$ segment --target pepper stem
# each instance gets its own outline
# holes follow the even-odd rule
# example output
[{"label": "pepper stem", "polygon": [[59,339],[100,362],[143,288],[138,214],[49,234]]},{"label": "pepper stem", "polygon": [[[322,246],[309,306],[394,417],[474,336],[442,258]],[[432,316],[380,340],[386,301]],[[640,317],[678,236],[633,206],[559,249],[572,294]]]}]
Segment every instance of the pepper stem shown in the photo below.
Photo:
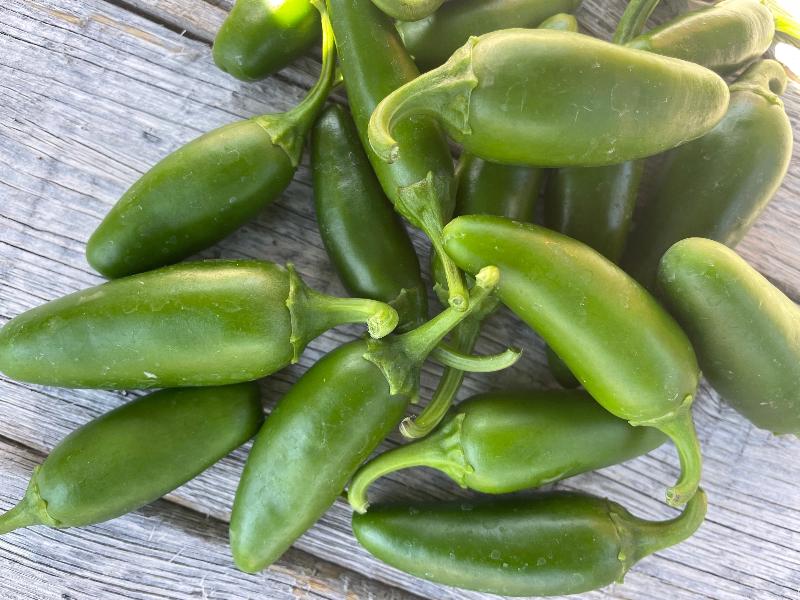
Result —
[{"label": "pepper stem", "polygon": [[[442,65],[428,72],[423,74],[392,92],[380,102],[371,116],[368,128],[369,142],[373,150],[384,162],[391,163],[397,159],[401,150],[392,133],[398,121],[413,114],[427,114],[447,124],[454,130],[466,135],[471,132],[468,121],[470,96],[473,89],[479,84],[472,69],[472,48],[479,39],[473,36]],[[408,151],[418,152],[417,148],[409,148]]]},{"label": "pepper stem", "polygon": [[292,165],[296,168],[300,161],[305,139],[309,130],[323,106],[336,80],[336,56],[333,30],[325,3],[321,0],[309,0],[320,13],[322,32],[322,66],[319,78],[301,102],[285,113],[265,115],[253,118],[267,133],[274,144],[281,147],[286,153]]},{"label": "pepper stem", "polygon": [[624,561],[628,566],[651,554],[677,544],[692,536],[703,522],[707,511],[707,496],[702,488],[698,488],[697,492],[688,503],[680,515],[673,519],[661,521],[650,521],[626,514],[611,513],[617,527],[623,529],[619,534],[629,540],[632,556],[626,556]]},{"label": "pepper stem", "polygon": [[463,487],[465,487],[464,479],[473,469],[467,464],[460,441],[462,426],[465,415],[463,413],[456,416],[439,430],[428,437],[396,448],[378,456],[361,467],[351,481],[348,491],[348,500],[355,512],[364,513],[368,507],[368,489],[372,482],[392,472],[418,466],[436,468],[452,478]]},{"label": "pepper stem", "polygon": [[702,459],[700,447],[697,437],[691,411],[692,396],[688,396],[676,412],[663,418],[647,422],[637,423],[631,422],[632,425],[647,425],[657,428],[671,438],[676,448],[680,461],[681,473],[677,483],[666,491],[666,500],[669,505],[677,507],[687,503],[693,496],[698,488],[702,469]]},{"label": "pepper stem", "polygon": [[[429,403],[419,416],[405,418],[400,426],[400,433],[407,438],[419,438],[428,435],[440,422],[444,417],[452,404],[464,378],[464,371],[457,368],[447,367],[444,372]],[[499,302],[495,295],[486,297],[463,322],[458,325],[454,333],[454,345],[460,352],[467,353],[472,352],[480,332],[482,321],[495,310]],[[434,288],[438,295],[444,295],[448,291],[437,283]]]},{"label": "pepper stem", "polygon": [[21,502],[0,516],[0,535],[8,533],[19,528],[27,527],[33,525],[40,524],[36,512],[32,510],[31,502],[25,496]]},{"label": "pepper stem", "polygon": [[448,304],[457,310],[466,310],[468,303],[468,296],[462,275],[451,258],[444,252],[443,239],[443,217],[440,199],[449,193],[446,186],[429,171],[425,179],[399,189],[395,203],[396,210],[414,226],[422,230],[430,240],[435,251],[441,258],[449,293]]},{"label": "pepper stem", "polygon": [[294,350],[293,362],[297,361],[301,353],[309,342],[329,329],[345,323],[366,323],[371,337],[380,338],[393,331],[400,319],[395,309],[383,302],[368,299],[335,297],[315,291],[307,286],[296,272],[293,265],[289,262],[286,266],[289,275],[290,289],[286,304],[290,312],[291,326],[291,334],[290,341]]},{"label": "pepper stem", "polygon": [[450,307],[416,329],[385,341],[368,341],[368,350],[363,357],[374,363],[384,374],[389,385],[391,394],[407,394],[414,400],[418,392],[419,368],[426,358],[450,331],[474,311],[481,307],[483,300],[493,292],[499,280],[499,268],[492,266],[486,266],[476,275],[476,284],[470,295],[469,307],[462,312]]},{"label": "pepper stem", "polygon": [[660,0],[630,0],[618,24],[612,39],[613,43],[623,45],[641,33],[648,19],[658,4]]},{"label": "pepper stem", "polygon": [[522,350],[518,348],[509,348],[502,352],[492,355],[477,356],[463,353],[443,344],[435,348],[431,353],[430,358],[444,366],[466,371],[482,373],[488,373],[498,371],[510,367],[520,358]]}]

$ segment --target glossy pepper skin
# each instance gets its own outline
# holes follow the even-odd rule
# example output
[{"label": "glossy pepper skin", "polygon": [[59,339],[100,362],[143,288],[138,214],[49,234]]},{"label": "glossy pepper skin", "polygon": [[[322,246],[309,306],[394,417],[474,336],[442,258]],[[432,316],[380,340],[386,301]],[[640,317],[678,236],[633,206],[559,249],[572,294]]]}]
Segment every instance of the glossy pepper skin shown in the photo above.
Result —
[{"label": "glossy pepper skin", "polygon": [[554,492],[535,497],[469,502],[465,501],[437,504],[374,506],[365,514],[354,513],[352,524],[357,539],[371,553],[388,564],[419,577],[442,584],[508,596],[544,596],[573,594],[600,588],[621,580],[629,569],[645,556],[681,542],[693,534],[703,522],[707,506],[705,493],[700,489],[680,515],[672,520],[654,522],[635,517],[619,504],[606,499],[574,493]]},{"label": "glossy pepper skin", "polygon": [[792,128],[779,96],[786,88],[787,78],[782,66],[771,59],[754,63],[731,87],[731,103],[723,120],[706,135],[668,153],[657,174],[652,198],[635,218],[635,226],[630,236],[623,266],[646,287],[654,285],[659,260],[672,244],[689,237],[706,237],[733,247],[740,241],[777,191],[789,167],[792,153]]},{"label": "glossy pepper skin", "polygon": [[741,258],[734,251],[715,241],[690,237],[677,243],[662,258],[658,273],[659,295],[685,329],[696,349],[703,373],[712,385],[728,403],[757,426],[777,434],[793,434],[800,437],[800,308]]},{"label": "glossy pepper skin", "polygon": [[132,401],[90,422],[72,433],[58,444],[41,465],[35,468],[25,496],[18,505],[0,517],[0,533],[6,533],[17,528],[40,524],[61,528],[86,526],[118,517],[152,502],[186,482],[241,445],[255,434],[262,421],[262,409],[257,384],[244,383],[239,385],[178,390],[164,390]]},{"label": "glossy pepper skin", "polygon": [[318,226],[328,254],[347,291],[352,295],[384,301],[394,306],[400,319],[397,331],[401,332],[421,324],[427,318],[427,287],[421,277],[419,261],[404,225],[385,196],[364,152],[352,119],[340,105],[329,105],[318,119],[312,131],[311,147],[314,200]]},{"label": "glossy pepper skin", "polygon": [[416,21],[429,16],[435,12],[443,4],[444,0],[373,0],[374,4],[378,7],[385,13],[393,18],[403,21]]},{"label": "glossy pepper skin", "polygon": [[497,265],[502,275],[497,294],[500,300],[540,335],[553,349],[586,389],[606,410],[634,425],[648,425],[661,430],[674,440],[681,461],[682,471],[679,481],[668,491],[667,498],[671,504],[684,503],[692,496],[699,482],[701,459],[691,415],[691,404],[698,384],[699,370],[690,342],[674,320],[647,292],[615,265],[586,245],[548,229],[499,217],[465,216],[452,220],[445,229],[445,248],[457,265],[469,273],[476,272],[487,264]]},{"label": "glossy pepper skin", "polygon": [[489,214],[503,216],[522,221],[533,221],[534,211],[545,176],[545,171],[534,167],[505,165],[489,162],[464,152],[461,157],[457,169],[458,189],[456,199],[456,215],[475,214]]},{"label": "glossy pepper skin", "polygon": [[145,271],[177,262],[219,241],[252,218],[269,203],[275,200],[291,181],[300,159],[305,138],[326,99],[334,77],[335,56],[332,33],[326,15],[322,13],[323,29],[323,65],[320,79],[302,102],[287,113],[257,117],[218,128],[188,143],[160,161],[127,190],[94,232],[88,242],[86,252],[88,262],[101,274],[114,278]]},{"label": "glossy pepper skin", "polygon": [[[399,422],[409,403],[418,394],[420,365],[446,334],[473,309],[472,305],[465,311],[447,310],[415,330],[379,343],[358,340],[341,346],[324,357],[302,376],[272,412],[259,433],[249,456],[236,494],[230,526],[231,549],[237,566],[243,571],[255,572],[271,564],[332,505],[358,467]],[[486,269],[479,277],[473,299],[478,301],[493,290],[497,280],[497,269]]]},{"label": "glossy pepper skin", "polygon": [[[339,59],[352,114],[364,148],[385,193],[400,214],[413,225],[423,230],[437,250],[441,252],[441,229],[447,217],[452,213],[455,196],[453,161],[444,134],[434,121],[424,118],[405,122],[397,130],[398,143],[408,150],[400,160],[388,165],[373,152],[368,142],[367,131],[370,116],[379,102],[396,89],[417,77],[420,72],[403,46],[392,20],[368,0],[327,0],[335,35]],[[461,275],[449,259],[445,259],[450,301],[454,307],[465,308],[467,295]]]},{"label": "glossy pepper skin", "polygon": [[705,134],[723,117],[728,101],[728,88],[718,75],[694,64],[623,47],[573,32],[543,29],[514,29],[490,33],[470,40],[445,63],[393,92],[378,105],[369,122],[369,141],[376,153],[385,161],[396,161],[409,152],[394,140],[394,130],[414,116],[432,116],[441,122],[450,136],[468,152],[495,162],[551,167],[609,165],[655,154]]},{"label": "glossy pepper skin", "polygon": [[383,453],[363,466],[355,476],[349,488],[348,498],[355,511],[364,512],[367,508],[367,488],[374,480],[397,470],[417,466],[428,466],[442,471],[463,487],[489,494],[509,493],[536,487],[582,473],[616,464],[651,451],[666,441],[667,437],[655,429],[634,427],[607,412],[583,391],[522,391],[518,392],[494,392],[475,396],[461,403],[434,433],[425,438]]},{"label": "glossy pepper skin", "polygon": [[397,323],[396,312],[386,304],[370,300],[336,298],[316,292],[305,286],[291,266],[286,269],[272,263],[258,261],[212,260],[193,263],[186,263],[116,280],[57,299],[19,315],[0,329],[0,371],[13,378],[38,384],[80,388],[133,389],[218,385],[258,379],[294,362],[310,340],[337,324],[366,321],[374,335],[386,335]]},{"label": "glossy pepper skin", "polygon": [[770,47],[775,31],[774,18],[769,8],[758,0],[725,0],[713,6],[685,13],[666,23],[632,39],[627,43],[628,47],[677,58],[703,65],[717,72],[726,73],[734,71],[760,56]]},{"label": "glossy pepper skin", "polygon": [[320,36],[319,15],[309,0],[236,0],[235,5],[217,33],[213,44],[212,53],[215,64],[222,70],[241,80],[253,81],[265,78],[286,66],[309,49]]},{"label": "glossy pepper skin", "polygon": [[456,2],[446,3],[433,14],[424,19],[412,22],[397,22],[397,28],[407,49],[421,70],[426,71],[439,66],[443,63],[472,36],[480,35],[494,31],[516,27],[537,27],[546,19],[558,13],[572,13],[580,4],[582,0],[460,0]]}]

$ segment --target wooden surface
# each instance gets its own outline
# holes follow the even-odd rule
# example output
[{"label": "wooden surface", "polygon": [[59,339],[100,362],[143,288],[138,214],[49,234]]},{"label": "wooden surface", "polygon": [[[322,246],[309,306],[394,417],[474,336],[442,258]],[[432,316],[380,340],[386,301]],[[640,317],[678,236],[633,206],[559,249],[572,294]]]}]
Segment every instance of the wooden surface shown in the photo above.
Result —
[{"label": "wooden surface", "polygon": [[[209,43],[231,4],[225,0],[10,0],[0,10],[0,322],[51,299],[101,282],[83,258],[85,241],[120,194],[159,158],[205,131],[237,119],[293,107],[317,76],[315,53],[261,84],[242,84],[213,68]],[[39,526],[0,537],[0,598],[399,598],[474,599],[488,596],[442,587],[407,576],[369,557],[355,542],[349,529],[350,509],[339,501],[276,566],[255,577],[234,570],[226,545],[225,524],[247,446],[155,505],[108,523],[79,530],[53,531]],[[711,503],[707,521],[693,539],[639,563],[623,583],[581,597],[589,599],[800,599],[800,494],[797,489],[800,442],[758,431],[704,387],[696,402],[695,413],[705,459],[704,482]],[[0,510],[19,500],[32,466],[69,431],[129,398],[133,394],[45,388],[12,382],[0,376]],[[342,294],[323,249],[314,219],[306,162],[285,194],[256,220],[202,256],[255,257],[281,262],[292,259],[310,286]],[[773,202],[739,247],[743,255],[795,300],[800,298],[800,153],[796,150],[790,174]],[[635,461],[565,481],[558,487],[608,495],[639,515],[656,519],[674,514],[662,501],[664,489],[677,475],[677,459],[668,445]],[[494,353],[513,341],[527,350],[514,368],[490,376],[468,377],[461,396],[493,387],[552,386],[537,337],[505,313],[493,317],[477,350]],[[374,498],[448,498],[467,494],[444,478],[416,469],[395,475],[375,485]],[[307,367],[328,350],[360,333],[357,328],[342,328],[323,335],[309,346],[299,363],[262,382],[268,410]],[[578,15],[583,27],[607,38],[622,6],[622,1],[588,0]],[[800,88],[792,85],[784,97],[797,135],[800,131]],[[438,369],[430,364],[423,374],[423,398],[429,397]],[[420,255],[427,256],[427,243],[415,236]],[[400,443],[396,434],[383,447]]]}]

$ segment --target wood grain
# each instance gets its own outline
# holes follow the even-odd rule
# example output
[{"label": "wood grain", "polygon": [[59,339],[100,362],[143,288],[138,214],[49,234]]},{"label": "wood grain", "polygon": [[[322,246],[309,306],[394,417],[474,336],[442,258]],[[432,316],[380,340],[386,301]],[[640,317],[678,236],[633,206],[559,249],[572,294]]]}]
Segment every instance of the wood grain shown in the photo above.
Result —
[{"label": "wood grain", "polygon": [[[0,8],[0,316],[1,322],[43,302],[102,281],[84,262],[84,242],[119,195],[159,158],[203,132],[239,118],[287,109],[296,103],[315,78],[319,63],[311,56],[260,84],[239,83],[213,68],[208,44],[228,5],[197,0],[134,0],[119,4],[93,0],[13,1]],[[704,388],[695,411],[706,462],[704,481],[711,503],[709,519],[694,539],[642,562],[621,585],[583,596],[587,598],[800,598],[800,502],[795,485],[800,443],[758,431]],[[256,220],[202,256],[255,257],[281,262],[292,259],[309,284],[330,293],[341,293],[315,227],[308,167],[304,163],[284,196]],[[39,452],[46,452],[72,429],[126,400],[126,394],[41,388],[0,379],[0,435]],[[796,149],[790,175],[765,214],[740,246],[743,254],[793,298],[800,298],[798,263],[800,252],[800,155]],[[305,552],[363,575],[432,598],[484,598],[488,596],[436,586],[400,573],[365,555],[349,533],[349,509],[340,501],[295,545]],[[567,481],[561,487],[608,495],[642,516],[667,517],[672,512],[661,503],[664,489],[678,473],[672,448],[665,447],[634,461]],[[490,376],[468,377],[460,396],[498,387],[552,387],[537,337],[505,312],[492,318],[477,349],[493,353],[512,341],[526,349],[522,360],[513,369]],[[225,521],[247,450],[243,448],[168,497],[170,501]],[[447,498],[466,494],[438,475],[418,470],[398,474],[375,485],[375,497]],[[324,353],[361,332],[352,326],[327,333],[311,344],[299,363],[263,381],[267,408],[273,405],[299,375]],[[624,3],[586,1],[578,17],[590,32],[607,37]],[[795,131],[800,131],[800,89],[791,86],[785,97]],[[234,582],[239,576],[225,556],[213,553],[207,560]],[[439,368],[428,364],[423,375],[423,397],[429,397]],[[90,558],[90,543],[77,535],[72,543]],[[3,596],[12,594],[15,583],[0,579]],[[414,241],[423,258],[429,249],[420,235]],[[36,542],[52,554],[53,538]],[[136,554],[139,543],[125,541],[127,551]],[[0,554],[9,559],[14,553],[0,545]],[[35,575],[23,569],[16,579]],[[123,573],[115,584],[127,585]],[[335,589],[329,597],[346,597]],[[399,443],[396,435],[385,447]]]}]

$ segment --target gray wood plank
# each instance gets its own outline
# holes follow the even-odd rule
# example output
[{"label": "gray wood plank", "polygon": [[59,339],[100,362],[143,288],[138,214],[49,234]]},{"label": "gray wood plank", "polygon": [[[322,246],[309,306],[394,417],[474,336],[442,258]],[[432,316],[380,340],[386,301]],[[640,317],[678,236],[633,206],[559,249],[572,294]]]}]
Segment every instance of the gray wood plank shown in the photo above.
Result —
[{"label": "gray wood plank", "polygon": [[[239,573],[229,568],[226,524],[163,501],[159,501],[129,515],[87,528],[56,530],[41,526],[13,532],[0,538],[0,547],[4,568],[0,570],[0,588],[4,599],[44,600],[73,598],[188,599],[193,598],[234,600],[260,597],[278,600],[327,600],[339,598],[368,598],[376,600],[414,600],[411,594],[375,582],[292,548],[272,569],[255,575]],[[0,506],[6,511],[22,497],[32,470],[44,458],[27,448],[0,438]]]},{"label": "gray wood plank", "polygon": [[[100,1],[50,0],[38,3],[14,1],[0,10],[0,173],[0,319],[5,320],[40,303],[101,281],[87,266],[82,252],[86,238],[121,192],[160,157],[200,133],[234,119],[286,109],[296,103],[317,72],[313,57],[260,84],[240,84],[214,69],[201,27],[189,24],[193,39],[179,35],[177,18],[168,27]],[[785,465],[797,465],[800,453],[797,441],[777,438],[754,429],[707,390],[698,398],[696,412],[707,463],[705,481],[712,503],[708,522],[693,540],[641,563],[622,585],[584,596],[588,598],[650,598],[654,595],[679,598],[798,598],[800,503]],[[305,164],[282,199],[255,221],[204,255],[260,257],[278,261],[293,260],[309,283],[329,292],[341,293],[316,232],[310,199],[309,174]],[[0,434],[44,452],[75,427],[125,400],[125,395],[104,392],[45,389],[0,379]],[[796,202],[800,162],[795,155],[792,172],[763,219],[741,245],[746,256],[788,292],[798,297],[799,209]],[[665,447],[642,459],[574,479],[561,486],[609,495],[634,511],[653,518],[671,514],[660,501],[664,488],[678,472],[672,449]],[[441,588],[398,573],[365,555],[349,534],[349,510],[339,501],[296,547],[374,578],[434,598],[482,598],[487,596]],[[523,360],[511,370],[486,377],[469,377],[461,396],[492,387],[552,386],[537,339],[506,313],[493,318],[478,350],[493,353],[511,340],[527,348]],[[172,501],[225,520],[247,449],[242,449],[169,497]],[[440,476],[414,470],[378,483],[375,497],[446,498],[465,494]],[[269,407],[316,358],[360,331],[353,327],[326,334],[311,345],[299,363],[266,380],[263,387]],[[579,18],[597,34],[607,35],[622,3],[587,2]],[[170,5],[180,7],[182,15],[222,14],[203,10],[200,0],[136,2],[142,12],[167,21]],[[796,131],[800,131],[800,94],[795,86],[786,96]],[[423,380],[423,397],[429,396],[437,369],[428,365]],[[418,236],[414,238],[423,257],[428,245]]]}]

